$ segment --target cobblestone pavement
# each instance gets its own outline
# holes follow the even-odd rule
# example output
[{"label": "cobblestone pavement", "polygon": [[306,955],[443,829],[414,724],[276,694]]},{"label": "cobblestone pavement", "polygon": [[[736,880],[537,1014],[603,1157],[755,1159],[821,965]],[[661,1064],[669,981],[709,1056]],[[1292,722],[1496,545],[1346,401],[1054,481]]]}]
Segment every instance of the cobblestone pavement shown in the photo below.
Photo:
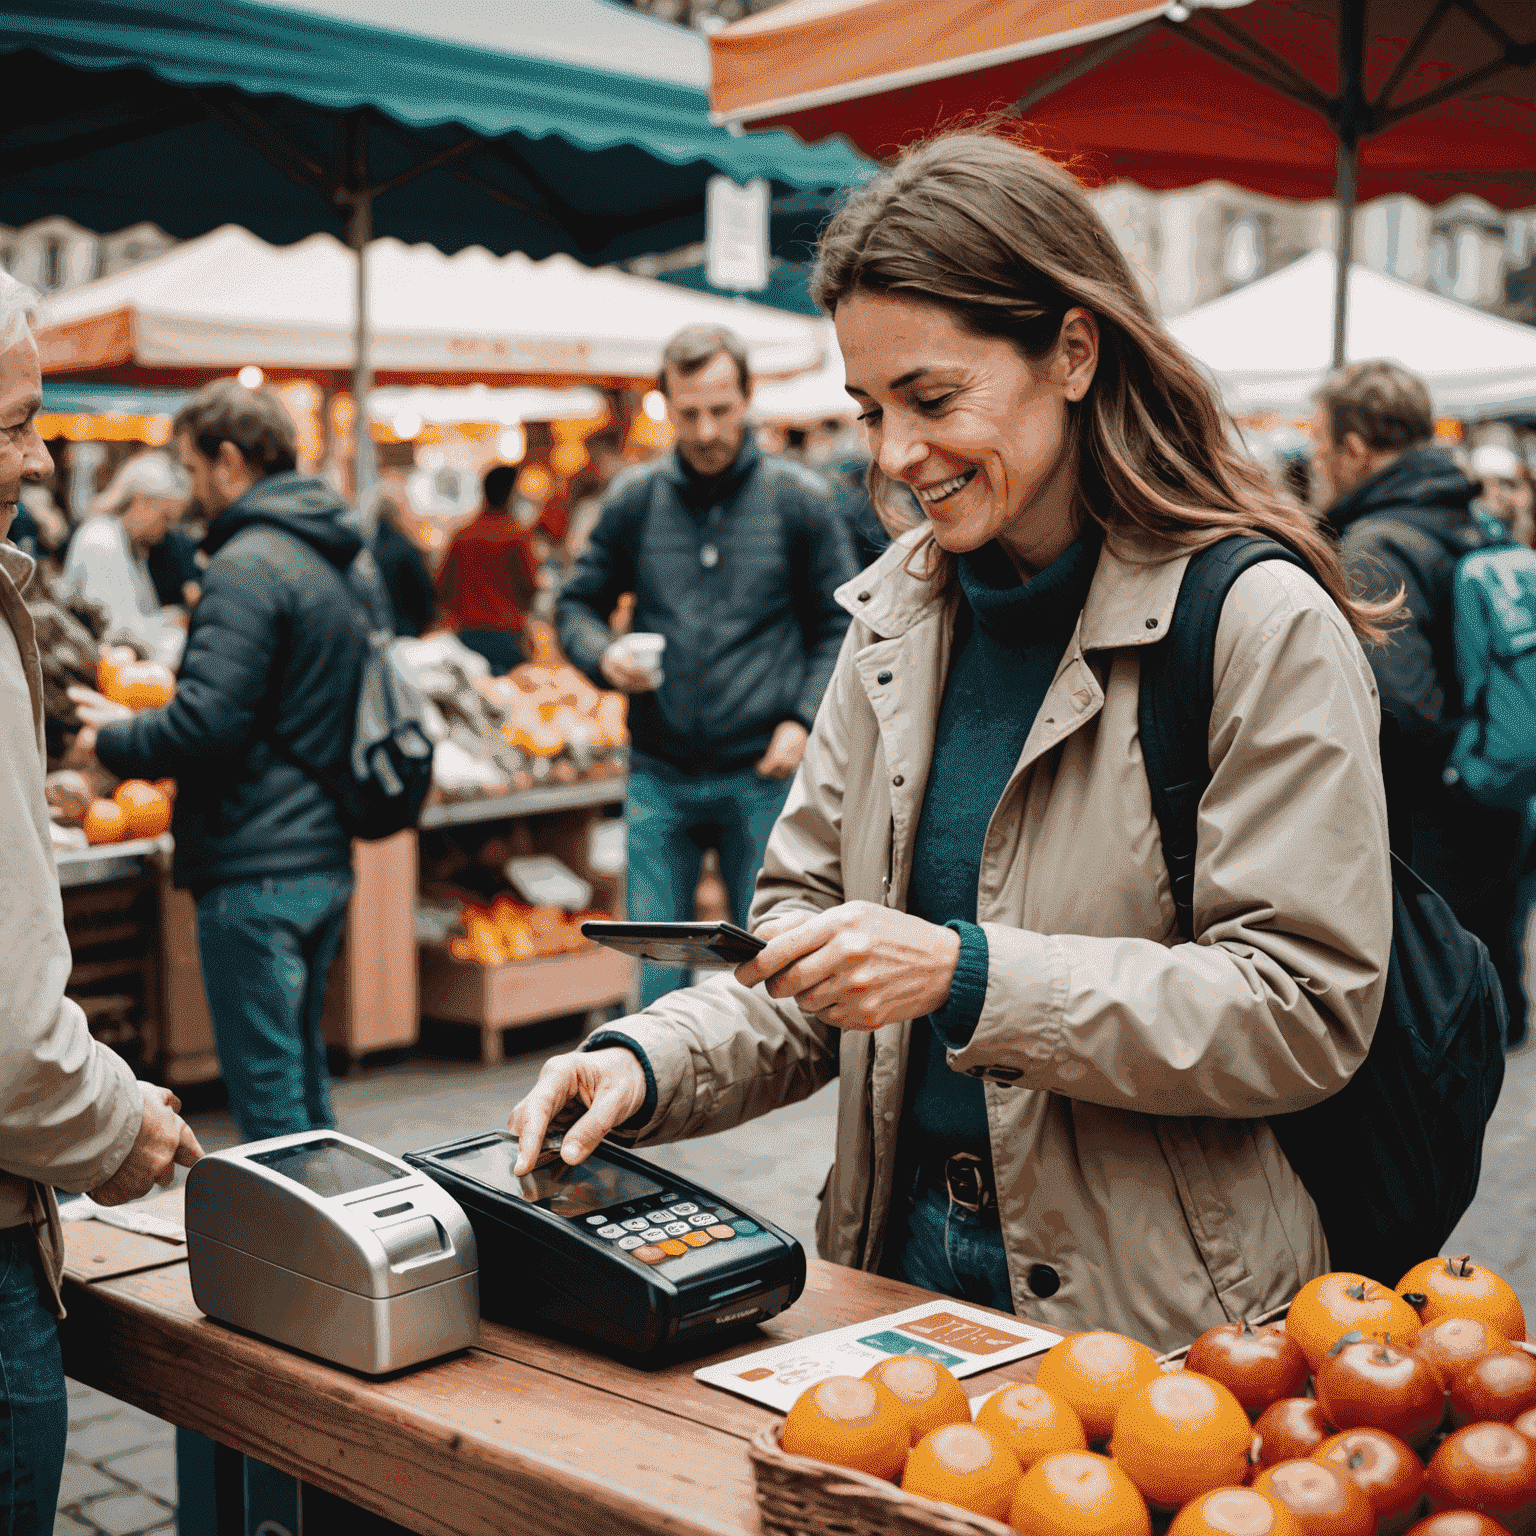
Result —
[{"label": "cobblestone pavement", "polygon": [[[137,1536],[174,1531],[175,1465],[172,1429],[151,1416],[74,1382],[70,1382],[70,1445],[55,1536]],[[501,1126],[511,1105],[532,1085],[544,1058],[569,1045],[562,1041],[491,1066],[418,1057],[394,1064],[361,1067],[335,1085],[335,1107],[340,1128],[388,1151],[400,1152],[456,1135]],[[785,1227],[813,1252],[816,1197],[832,1154],[836,1092],[834,1088],[727,1133],[646,1152],[658,1163],[694,1178]],[[1506,1276],[1519,1293],[1529,1316],[1536,1320],[1536,1181],[1531,1178],[1536,1137],[1536,1047],[1511,1055],[1499,1107],[1488,1131],[1480,1194],[1445,1249],[1449,1253],[1472,1252]],[[221,1110],[189,1116],[206,1149],[231,1146],[239,1140],[232,1118]]]}]

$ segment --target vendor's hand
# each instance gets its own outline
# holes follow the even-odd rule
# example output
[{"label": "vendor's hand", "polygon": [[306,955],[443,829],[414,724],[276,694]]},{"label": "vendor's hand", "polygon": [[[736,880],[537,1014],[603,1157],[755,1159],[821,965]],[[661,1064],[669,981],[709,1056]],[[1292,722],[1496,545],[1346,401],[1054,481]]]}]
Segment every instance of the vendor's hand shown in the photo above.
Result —
[{"label": "vendor's hand", "polygon": [[783,780],[794,775],[803,757],[808,739],[808,731],[798,720],[784,720],[776,728],[767,751],[754,766],[754,771],[762,777],[774,780]]},{"label": "vendor's hand", "polygon": [[636,1113],[646,1100],[645,1074],[636,1056],[625,1047],[614,1047],[559,1055],[545,1062],[533,1091],[513,1108],[507,1127],[519,1139],[520,1150],[513,1172],[520,1177],[531,1170],[550,1124],[571,1101],[579,1099],[588,1109],[563,1136],[561,1154],[565,1164],[580,1164],[609,1132]]},{"label": "vendor's hand", "polygon": [[77,714],[85,725],[94,729],[115,720],[130,718],[133,712],[128,706],[113,701],[96,691],[81,685],[71,685],[67,690],[68,697],[75,704]]},{"label": "vendor's hand", "polygon": [[105,1206],[117,1206],[146,1194],[154,1185],[171,1185],[176,1164],[190,1168],[202,1155],[202,1149],[193,1132],[179,1116],[180,1100],[168,1089],[139,1081],[143,1107],[139,1132],[123,1163],[109,1179],[91,1193],[93,1199]]},{"label": "vendor's hand", "polygon": [[599,670],[606,681],[614,688],[627,693],[641,693],[654,691],[657,686],[654,671],[636,662],[621,647],[620,642],[616,641],[605,650],[600,659]]},{"label": "vendor's hand", "polygon": [[870,1030],[933,1013],[947,1001],[961,944],[955,931],[871,902],[855,901],[818,914],[790,913],[763,924],[754,931],[767,947],[735,969],[736,979],[748,988],[764,981],[770,997],[794,1000],[803,1012],[843,1029]]}]

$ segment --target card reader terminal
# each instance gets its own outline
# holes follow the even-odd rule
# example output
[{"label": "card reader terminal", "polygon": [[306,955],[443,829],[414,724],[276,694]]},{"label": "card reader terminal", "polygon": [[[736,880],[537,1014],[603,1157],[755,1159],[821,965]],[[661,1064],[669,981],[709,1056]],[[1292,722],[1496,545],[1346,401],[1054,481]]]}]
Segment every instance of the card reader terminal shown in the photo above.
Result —
[{"label": "card reader terminal", "polygon": [[519,1142],[507,1132],[493,1132],[404,1154],[406,1161],[442,1185],[462,1206],[475,1230],[482,1271],[482,1314],[521,1327],[543,1324],[578,1333],[643,1361],[707,1350],[731,1328],[746,1327],[771,1317],[797,1300],[805,1284],[805,1254],[794,1238],[742,1207],[606,1141],[582,1164],[570,1167],[558,1159],[559,1137],[547,1138],[533,1170],[519,1179],[512,1173]]},{"label": "card reader terminal", "polygon": [[446,1189],[406,1163],[336,1131],[309,1131],[252,1143],[204,1156],[187,1175],[185,1218],[190,1276],[195,1303],[208,1316],[370,1375],[393,1371],[475,1343],[478,1331],[478,1264],[472,1225]]}]

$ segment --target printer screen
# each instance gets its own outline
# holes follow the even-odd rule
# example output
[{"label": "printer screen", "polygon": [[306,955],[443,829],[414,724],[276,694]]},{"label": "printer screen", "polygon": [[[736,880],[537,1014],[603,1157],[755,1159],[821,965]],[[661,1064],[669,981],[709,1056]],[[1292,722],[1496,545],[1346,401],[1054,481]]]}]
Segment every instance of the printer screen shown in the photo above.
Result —
[{"label": "printer screen", "polygon": [[328,1197],[346,1194],[409,1176],[409,1172],[330,1137],[322,1137],[311,1141],[252,1155],[250,1161],[260,1164],[298,1183],[318,1196]]}]

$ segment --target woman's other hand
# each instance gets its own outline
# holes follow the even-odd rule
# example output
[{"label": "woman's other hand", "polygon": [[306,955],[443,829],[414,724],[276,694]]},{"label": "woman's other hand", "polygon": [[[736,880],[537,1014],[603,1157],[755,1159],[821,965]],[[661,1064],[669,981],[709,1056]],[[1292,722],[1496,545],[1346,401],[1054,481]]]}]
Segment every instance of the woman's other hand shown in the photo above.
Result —
[{"label": "woman's other hand", "polygon": [[520,1177],[531,1170],[550,1124],[575,1099],[588,1109],[563,1135],[561,1154],[565,1163],[573,1165],[584,1161],[608,1133],[635,1114],[646,1100],[645,1073],[633,1052],[621,1046],[554,1056],[544,1064],[535,1087],[511,1112],[507,1128],[519,1138],[520,1151],[513,1172]]},{"label": "woman's other hand", "polygon": [[763,981],[770,996],[780,999],[792,998],[802,1010],[842,1029],[873,1030],[894,1022],[927,1016],[947,1001],[961,945],[955,931],[871,902],[855,901],[818,914],[790,913],[760,925],[755,934],[767,941],[765,949],[735,969],[736,980],[749,987]]}]

